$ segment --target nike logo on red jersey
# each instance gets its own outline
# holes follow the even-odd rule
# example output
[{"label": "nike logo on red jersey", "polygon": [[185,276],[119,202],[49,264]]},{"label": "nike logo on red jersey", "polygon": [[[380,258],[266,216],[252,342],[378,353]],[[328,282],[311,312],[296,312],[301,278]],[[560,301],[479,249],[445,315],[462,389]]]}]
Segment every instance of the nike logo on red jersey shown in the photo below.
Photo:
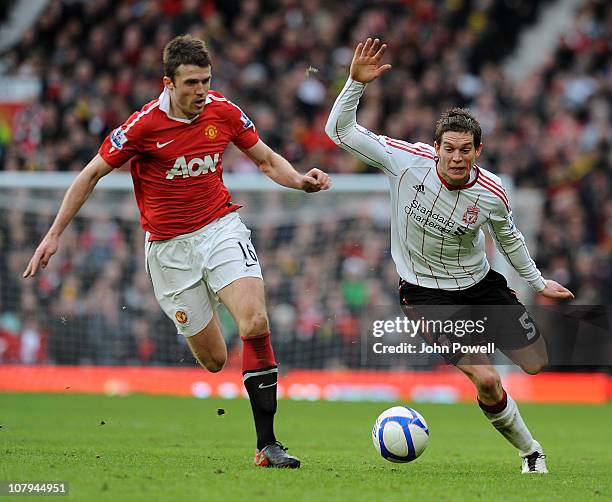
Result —
[{"label": "nike logo on red jersey", "polygon": [[157,142],[156,145],[158,149],[162,148],[171,143],[175,140],[174,139],[164,143]]}]

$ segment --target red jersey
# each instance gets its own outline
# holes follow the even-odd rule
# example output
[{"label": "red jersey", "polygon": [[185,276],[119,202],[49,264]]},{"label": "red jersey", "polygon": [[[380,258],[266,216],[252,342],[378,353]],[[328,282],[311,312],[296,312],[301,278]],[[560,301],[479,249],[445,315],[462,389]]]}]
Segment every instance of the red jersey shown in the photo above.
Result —
[{"label": "red jersey", "polygon": [[137,203],[141,214],[141,225],[150,235],[149,240],[164,240],[194,231],[240,207],[233,203],[222,177],[222,155],[230,141],[243,150],[250,148],[258,142],[259,138],[253,123],[237,106],[215,91],[209,91],[203,111],[192,120],[169,117],[170,99],[169,93],[165,90],[158,99],[148,103],[138,112],[133,113],[123,125],[115,130],[105,139],[98,152],[109,165],[119,167],[131,159],[131,171]]}]

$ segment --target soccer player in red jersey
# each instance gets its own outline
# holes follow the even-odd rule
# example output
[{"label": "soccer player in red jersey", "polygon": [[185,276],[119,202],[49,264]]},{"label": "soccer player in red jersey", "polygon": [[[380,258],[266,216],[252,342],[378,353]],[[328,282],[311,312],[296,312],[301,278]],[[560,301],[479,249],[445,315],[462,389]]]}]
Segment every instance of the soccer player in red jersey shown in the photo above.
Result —
[{"label": "soccer player in red jersey", "polygon": [[[571,299],[574,294],[555,281],[544,279],[531,258],[523,236],[514,224],[509,200],[500,179],[474,163],[482,150],[480,124],[467,110],[455,108],[444,113],[436,125],[434,145],[407,142],[374,133],[356,123],[356,110],[366,86],[392,67],[388,64],[379,64],[387,46],[370,38],[357,45],[350,69],[350,76],[330,112],[325,131],[335,143],[370,165],[380,168],[388,176],[391,193],[391,253],[400,277],[399,300],[408,317],[421,312],[462,312],[452,306],[467,306],[466,312],[482,321],[493,315],[498,319],[489,319],[496,329],[489,328],[483,336],[467,337],[472,345],[484,345],[493,338],[509,358],[530,375],[542,370],[547,360],[546,345],[535,324],[502,275],[491,269],[486,257],[482,227],[488,226],[499,248],[511,266],[540,294],[551,299]],[[522,459],[522,473],[548,473],[542,447],[532,436],[511,396],[504,390],[500,376],[485,353],[464,355],[461,351],[447,352],[443,356],[448,363],[453,364],[471,380],[477,390],[478,402],[486,417],[517,450]],[[464,333],[456,330],[452,333],[421,333],[428,343],[447,349],[465,344]]]},{"label": "soccer player in red jersey", "polygon": [[273,423],[277,407],[277,368],[271,343],[265,304],[263,279],[256,252],[250,240],[250,232],[242,222],[222,177],[222,155],[229,143],[233,142],[269,177],[280,185],[309,192],[316,192],[331,187],[328,175],[316,168],[303,175],[299,174],[288,161],[273,151],[260,139],[253,123],[241,109],[216,91],[211,90],[211,61],[204,42],[189,35],[175,37],[165,46],[163,55],[164,89],[159,98],[148,103],[108,136],[95,156],[79,174],[67,191],[55,220],[31,259],[23,275],[33,277],[40,267],[45,267],[58,248],[60,236],[102,177],[131,160],[131,173],[142,226],[146,233],[146,266],[158,303],[186,340],[198,362],[211,372],[220,371],[226,362],[227,352],[215,306],[218,300],[224,303],[237,323],[243,343],[243,380],[250,399],[257,435],[256,466],[298,468],[300,460],[288,454],[275,437]]}]

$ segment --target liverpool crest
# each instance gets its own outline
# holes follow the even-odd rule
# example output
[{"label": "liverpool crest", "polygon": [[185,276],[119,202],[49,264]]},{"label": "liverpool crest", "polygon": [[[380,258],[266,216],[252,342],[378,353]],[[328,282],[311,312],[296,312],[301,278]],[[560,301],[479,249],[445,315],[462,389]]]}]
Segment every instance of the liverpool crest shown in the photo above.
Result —
[{"label": "liverpool crest", "polygon": [[479,213],[479,208],[475,206],[471,206],[466,209],[466,210],[463,216],[463,222],[469,225],[469,224],[473,224],[477,221]]}]

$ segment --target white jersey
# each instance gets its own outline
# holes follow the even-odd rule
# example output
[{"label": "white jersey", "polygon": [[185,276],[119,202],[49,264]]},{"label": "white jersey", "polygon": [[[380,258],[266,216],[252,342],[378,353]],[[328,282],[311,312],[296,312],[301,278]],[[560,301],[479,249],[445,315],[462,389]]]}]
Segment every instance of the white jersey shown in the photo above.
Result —
[{"label": "white jersey", "polygon": [[412,143],[377,135],[356,123],[356,109],[366,85],[349,79],[336,101],[326,124],[326,132],[335,143],[370,165],[380,168],[389,178],[391,195],[391,253],[399,275],[409,283],[435,289],[458,290],[469,288],[483,279],[490,269],[486,256],[484,235],[481,226],[488,225],[499,249],[513,268],[537,291],[544,289],[545,283],[529,253],[523,236],[514,224],[508,198],[499,177],[484,169],[475,166],[467,183],[461,186],[451,186],[438,173],[436,152],[432,146],[422,143]]}]

